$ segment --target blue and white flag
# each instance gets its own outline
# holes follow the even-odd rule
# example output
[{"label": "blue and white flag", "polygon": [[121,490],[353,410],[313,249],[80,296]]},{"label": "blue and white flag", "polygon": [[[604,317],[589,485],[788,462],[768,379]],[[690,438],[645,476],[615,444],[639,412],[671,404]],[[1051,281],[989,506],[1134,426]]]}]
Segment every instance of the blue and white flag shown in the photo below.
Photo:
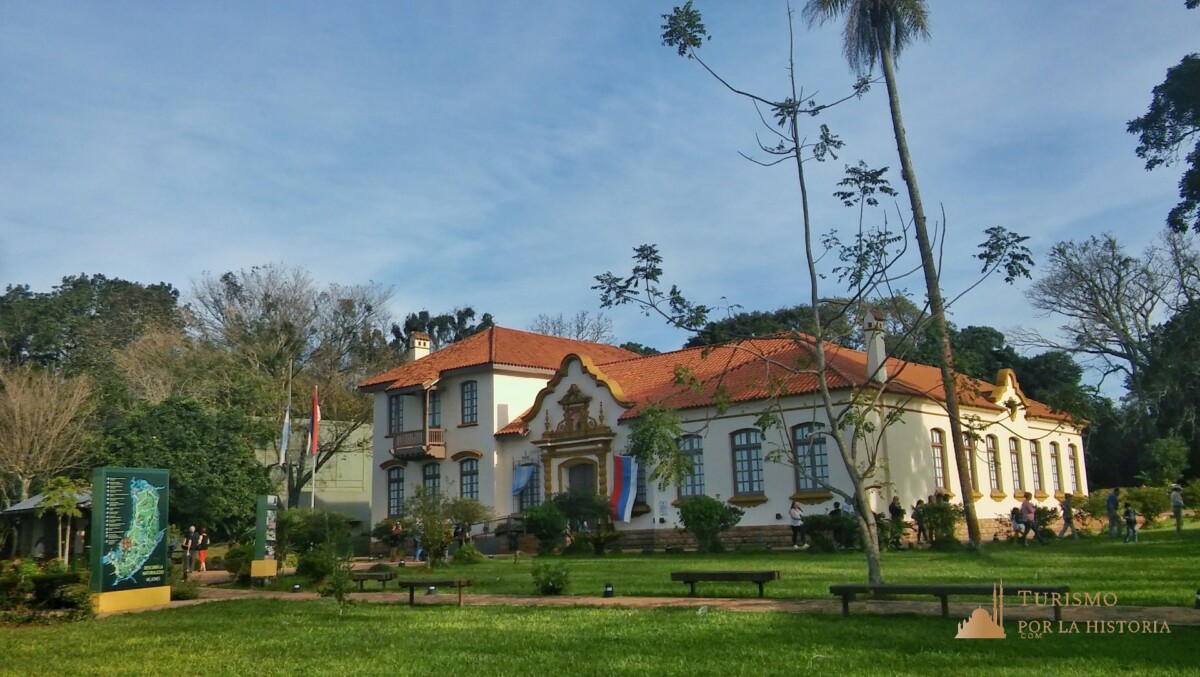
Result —
[{"label": "blue and white flag", "polygon": [[288,448],[290,439],[290,410],[285,413],[285,417],[281,434],[281,441],[279,459],[279,466],[286,466]]},{"label": "blue and white flag", "polygon": [[637,491],[636,483],[637,473],[637,460],[631,456],[614,455],[614,482],[611,500],[611,518],[615,521],[630,522],[632,510]]}]

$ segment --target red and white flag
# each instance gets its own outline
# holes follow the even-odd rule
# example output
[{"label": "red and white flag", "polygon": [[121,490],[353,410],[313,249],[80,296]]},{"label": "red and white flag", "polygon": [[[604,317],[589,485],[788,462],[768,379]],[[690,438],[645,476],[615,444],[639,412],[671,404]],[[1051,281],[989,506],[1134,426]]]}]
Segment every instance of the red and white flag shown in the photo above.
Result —
[{"label": "red and white flag", "polygon": [[317,455],[319,450],[318,442],[319,430],[319,425],[321,417],[318,399],[318,388],[314,384],[314,389],[312,405],[312,412],[310,420],[309,433],[309,453],[312,455]]}]

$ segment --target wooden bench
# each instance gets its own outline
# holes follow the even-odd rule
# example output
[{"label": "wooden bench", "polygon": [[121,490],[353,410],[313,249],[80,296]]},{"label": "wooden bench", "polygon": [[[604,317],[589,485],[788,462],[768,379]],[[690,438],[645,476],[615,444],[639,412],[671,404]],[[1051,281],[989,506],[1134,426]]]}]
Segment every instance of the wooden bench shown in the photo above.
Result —
[{"label": "wooden bench", "polygon": [[670,576],[672,581],[678,581],[688,583],[690,587],[690,595],[695,596],[696,592],[695,583],[702,581],[717,582],[740,581],[757,583],[760,598],[764,596],[764,583],[780,579],[780,572],[776,570],[760,570],[758,571],[706,571],[672,572]]},{"label": "wooden bench", "polygon": [[366,581],[377,581],[381,582],[381,587],[386,588],[386,583],[394,579],[397,575],[393,572],[380,572],[358,571],[354,571],[349,574],[350,580],[358,582],[361,590],[365,590],[364,585]]},{"label": "wooden bench", "polygon": [[463,588],[472,586],[473,581],[469,579],[409,579],[405,580],[397,580],[398,587],[403,588],[407,588],[409,592],[409,601],[410,605],[415,605],[415,590],[418,588],[426,589],[430,587],[456,587],[458,595],[457,598],[459,608],[463,606]]},{"label": "wooden bench", "polygon": [[[940,599],[942,617],[949,618],[948,597],[958,595],[991,596],[995,589],[992,585],[966,584],[864,584],[843,584],[831,585],[829,589],[832,595],[841,596],[843,615],[849,615],[849,603],[860,593],[871,593],[877,595],[932,595]],[[1019,585],[1003,584],[1003,596],[1016,596],[1022,593],[1056,593],[1065,595],[1069,590],[1069,586],[1031,585]],[[1055,621],[1061,621],[1062,607],[1060,603],[1053,604]]]}]

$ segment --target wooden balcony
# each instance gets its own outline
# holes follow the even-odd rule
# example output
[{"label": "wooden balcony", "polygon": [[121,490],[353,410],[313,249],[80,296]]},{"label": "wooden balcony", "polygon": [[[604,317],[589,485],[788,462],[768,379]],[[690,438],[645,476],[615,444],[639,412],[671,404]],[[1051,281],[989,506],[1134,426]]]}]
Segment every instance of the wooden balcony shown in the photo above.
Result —
[{"label": "wooden balcony", "polygon": [[446,456],[446,448],[444,438],[444,428],[427,428],[420,430],[399,432],[393,435],[391,453],[396,460],[444,460]]}]

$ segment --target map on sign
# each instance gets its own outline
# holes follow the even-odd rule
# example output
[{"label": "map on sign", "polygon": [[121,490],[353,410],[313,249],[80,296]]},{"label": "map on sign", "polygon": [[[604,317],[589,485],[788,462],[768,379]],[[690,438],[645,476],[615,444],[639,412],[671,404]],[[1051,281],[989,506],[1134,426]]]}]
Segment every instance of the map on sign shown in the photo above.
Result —
[{"label": "map on sign", "polygon": [[160,523],[160,495],[165,487],[157,487],[140,478],[129,477],[128,496],[132,506],[126,531],[114,548],[103,555],[102,564],[111,566],[114,576],[113,585],[126,581],[131,581],[138,575],[164,538],[166,531]]}]

